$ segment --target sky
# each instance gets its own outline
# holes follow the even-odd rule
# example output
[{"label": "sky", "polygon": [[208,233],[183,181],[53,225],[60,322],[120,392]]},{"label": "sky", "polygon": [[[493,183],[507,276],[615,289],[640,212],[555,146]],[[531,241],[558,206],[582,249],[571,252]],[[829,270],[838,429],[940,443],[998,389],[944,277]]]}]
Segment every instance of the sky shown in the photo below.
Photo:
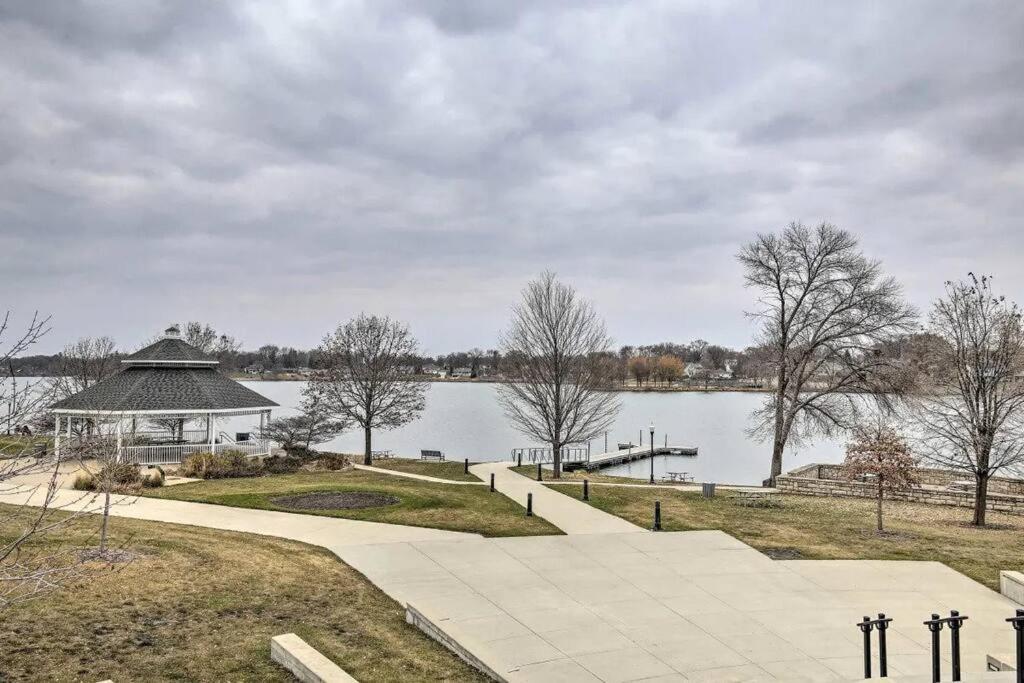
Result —
[{"label": "sky", "polygon": [[369,0],[362,2],[214,2],[183,0],[29,2],[0,0],[0,309],[23,321],[34,309],[53,316],[52,331],[36,350],[51,353],[80,336],[109,335],[131,350],[174,321],[205,320],[254,348],[267,342],[310,348],[339,323],[364,310],[405,320],[428,354],[493,345],[526,281],[551,268],[594,304],[618,345],[703,339],[736,347],[750,343],[754,294],[745,288],[734,254],[757,233],[779,231],[791,221],[831,222],[854,233],[922,309],[942,292],[943,281],[973,272],[993,274],[1002,293],[1024,301],[1024,48],[1024,2],[796,2]]}]

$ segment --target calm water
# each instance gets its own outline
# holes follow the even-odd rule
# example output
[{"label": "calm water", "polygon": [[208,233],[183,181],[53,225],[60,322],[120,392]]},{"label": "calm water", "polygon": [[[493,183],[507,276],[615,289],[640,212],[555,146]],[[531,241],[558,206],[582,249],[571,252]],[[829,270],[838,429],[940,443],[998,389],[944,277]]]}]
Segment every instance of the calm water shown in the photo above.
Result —
[{"label": "calm water", "polygon": [[[767,476],[770,459],[770,444],[752,440],[745,435],[751,413],[764,398],[756,393],[686,393],[621,393],[622,410],[607,440],[612,449],[617,441],[637,441],[643,428],[645,446],[648,442],[647,430],[652,420],[656,430],[655,444],[663,444],[667,433],[669,444],[698,447],[698,457],[660,456],[655,459],[655,475],[660,477],[664,471],[688,471],[699,481],[757,484]],[[496,460],[508,459],[512,447],[536,446],[510,427],[497,402],[494,385],[470,383],[431,383],[426,408],[419,420],[399,429],[374,433],[374,449],[388,449],[401,456],[418,457],[420,449],[443,450],[449,459]],[[283,406],[274,415],[293,414],[301,401],[302,382],[254,382],[243,383]],[[843,456],[843,443],[823,440],[787,454],[784,471],[812,462],[840,462]],[[363,452],[363,435],[355,430],[321,447],[342,452]],[[645,478],[649,476],[650,460],[643,460],[603,470],[607,473]],[[232,432],[251,429],[251,418],[235,418],[227,425]],[[604,451],[604,438],[591,442],[593,454]]]}]

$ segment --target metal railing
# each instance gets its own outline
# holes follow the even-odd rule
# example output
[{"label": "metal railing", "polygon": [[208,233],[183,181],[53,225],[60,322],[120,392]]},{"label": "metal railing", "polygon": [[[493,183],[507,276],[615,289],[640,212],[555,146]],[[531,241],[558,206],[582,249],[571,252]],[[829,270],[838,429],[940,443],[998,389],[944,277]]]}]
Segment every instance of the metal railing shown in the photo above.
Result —
[{"label": "metal railing", "polygon": [[[525,463],[530,464],[540,463],[545,464],[554,462],[552,448],[512,448],[511,453],[511,461],[515,462],[520,466]],[[590,456],[590,448],[585,446],[567,446],[560,449],[562,464],[569,463],[589,462]]]}]

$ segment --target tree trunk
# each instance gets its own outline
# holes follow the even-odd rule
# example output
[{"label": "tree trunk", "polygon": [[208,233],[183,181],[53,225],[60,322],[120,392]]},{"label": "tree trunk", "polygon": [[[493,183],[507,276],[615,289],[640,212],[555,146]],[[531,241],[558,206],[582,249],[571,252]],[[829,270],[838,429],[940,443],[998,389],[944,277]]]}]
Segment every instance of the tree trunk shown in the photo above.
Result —
[{"label": "tree trunk", "polygon": [[877,496],[877,531],[879,532],[883,531],[883,490],[881,477],[879,476]]},{"label": "tree trunk", "polygon": [[107,548],[108,526],[110,506],[110,484],[108,475],[107,480],[104,485],[105,490],[104,494],[104,506],[101,525],[100,552],[105,553]]},{"label": "tree trunk", "polygon": [[775,417],[772,458],[770,476],[766,483],[769,486],[774,486],[776,478],[782,473],[782,461],[786,438],[785,414],[784,410],[785,386],[785,369],[780,367],[777,379],[778,386],[776,390],[775,405]]},{"label": "tree trunk", "polygon": [[987,496],[987,488],[989,476],[988,472],[979,472],[975,471],[976,484],[973,524],[977,526],[985,526],[986,522]]},{"label": "tree trunk", "polygon": [[370,427],[364,427],[365,446],[364,455],[364,464],[368,466],[372,465],[372,457],[371,444],[372,440]]},{"label": "tree trunk", "polygon": [[561,475],[561,446],[557,444],[553,443],[553,473],[552,478],[559,479]]}]

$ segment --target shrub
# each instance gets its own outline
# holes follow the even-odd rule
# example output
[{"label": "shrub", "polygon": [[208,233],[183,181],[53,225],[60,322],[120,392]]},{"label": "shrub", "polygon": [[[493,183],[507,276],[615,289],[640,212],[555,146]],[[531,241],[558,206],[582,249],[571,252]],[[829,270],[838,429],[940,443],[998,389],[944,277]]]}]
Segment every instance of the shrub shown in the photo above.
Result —
[{"label": "shrub", "polygon": [[165,474],[161,467],[154,467],[146,470],[142,475],[142,486],[145,488],[157,488],[163,486],[165,482]]},{"label": "shrub", "polygon": [[260,474],[260,464],[236,449],[215,453],[204,452],[192,454],[186,458],[179,469],[182,476],[209,479],[230,478],[256,476]]},{"label": "shrub", "polygon": [[315,461],[316,466],[320,469],[329,470],[339,470],[347,468],[351,463],[349,456],[339,453],[319,453]]},{"label": "shrub", "polygon": [[77,475],[74,480],[72,485],[74,490],[81,491],[90,491],[95,490],[96,484],[94,476],[90,473],[86,472],[82,472]]},{"label": "shrub", "polygon": [[293,473],[297,471],[302,467],[304,460],[300,458],[289,455],[284,456],[272,456],[265,459],[262,464],[264,472],[270,474],[280,474]]}]

